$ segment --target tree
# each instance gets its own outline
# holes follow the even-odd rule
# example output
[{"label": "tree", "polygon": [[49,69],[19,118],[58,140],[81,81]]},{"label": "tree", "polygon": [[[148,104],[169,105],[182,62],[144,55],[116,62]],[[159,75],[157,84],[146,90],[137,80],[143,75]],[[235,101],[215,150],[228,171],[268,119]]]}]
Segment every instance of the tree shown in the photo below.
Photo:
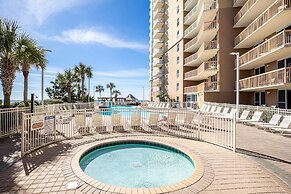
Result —
[{"label": "tree", "polygon": [[112,93],[113,93],[115,98],[115,102],[117,102],[117,99],[118,95],[121,95],[121,92],[118,90],[113,90]]},{"label": "tree", "polygon": [[162,92],[158,94],[157,97],[158,99],[159,97],[160,102],[165,102],[168,98],[169,100],[169,97],[167,93],[163,92]]},{"label": "tree", "polygon": [[90,82],[93,76],[92,67],[90,66],[89,65],[86,75],[88,79],[88,102],[90,102],[90,92],[91,86]]},{"label": "tree", "polygon": [[95,92],[98,92],[101,99],[101,93],[104,92],[104,87],[101,85],[97,85],[95,89]]},{"label": "tree", "polygon": [[18,62],[16,53],[17,41],[19,34],[18,32],[19,28],[18,24],[15,21],[11,20],[1,20],[0,18],[0,77],[3,89],[4,99],[4,106],[9,108],[10,104],[10,99],[14,81],[16,76],[16,71],[18,67],[19,62]]},{"label": "tree", "polygon": [[79,64],[74,67],[75,74],[79,76],[80,76],[81,80],[81,97],[84,98],[85,90],[85,84],[84,86],[85,77],[91,74],[92,74],[92,68],[90,67],[88,67],[84,64],[80,62]]},{"label": "tree", "polygon": [[112,91],[114,87],[115,89],[116,85],[114,83],[110,82],[111,83],[107,84],[107,88],[109,88],[110,92],[110,101],[112,101]]},{"label": "tree", "polygon": [[72,100],[73,93],[73,89],[75,88],[77,84],[76,84],[79,80],[78,81],[78,76],[70,69],[66,69],[68,70],[65,70],[64,74],[59,73],[57,76],[57,80],[58,80],[60,86],[66,90],[67,96],[67,101],[70,103]]},{"label": "tree", "polygon": [[27,103],[28,97],[28,77],[31,66],[33,66],[37,68],[45,68],[47,62],[45,56],[44,50],[37,46],[37,43],[27,35],[22,33],[17,41],[16,55],[20,63],[20,68],[18,68],[22,71],[24,79],[24,84],[23,101]]}]

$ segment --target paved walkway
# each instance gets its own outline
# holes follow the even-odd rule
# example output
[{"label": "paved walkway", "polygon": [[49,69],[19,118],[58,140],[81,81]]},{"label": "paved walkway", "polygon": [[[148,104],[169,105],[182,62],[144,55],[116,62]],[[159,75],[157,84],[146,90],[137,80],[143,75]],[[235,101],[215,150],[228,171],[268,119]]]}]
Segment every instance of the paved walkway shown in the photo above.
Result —
[{"label": "paved walkway", "polygon": [[[290,188],[279,179],[256,162],[245,155],[232,152],[214,145],[202,142],[169,137],[156,137],[149,137],[158,140],[170,142],[179,146],[182,146],[196,154],[200,157],[205,165],[205,172],[206,176],[199,182],[191,187],[174,192],[183,194],[200,192],[203,193],[291,193]],[[90,187],[87,183],[83,182],[78,190],[67,190],[64,185],[74,178],[71,174],[70,169],[64,169],[67,165],[69,160],[75,152],[92,142],[97,141],[101,138],[112,137],[112,134],[106,135],[101,135],[97,135],[84,137],[83,139],[69,140],[57,143],[46,147],[36,152],[31,156],[18,161],[8,168],[1,172],[0,181],[0,193],[84,193],[109,193],[110,188],[104,188],[103,191]],[[149,138],[144,134],[134,134],[145,138]],[[124,134],[115,134],[115,136],[121,136]],[[238,145],[243,145],[238,141]],[[241,133],[239,128],[238,134]],[[243,127],[241,130],[246,130]]]}]

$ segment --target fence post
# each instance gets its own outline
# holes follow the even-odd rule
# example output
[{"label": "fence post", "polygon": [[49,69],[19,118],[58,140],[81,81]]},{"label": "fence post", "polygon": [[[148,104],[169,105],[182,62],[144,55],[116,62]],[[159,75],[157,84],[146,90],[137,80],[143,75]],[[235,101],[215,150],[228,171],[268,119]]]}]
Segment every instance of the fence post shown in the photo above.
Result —
[{"label": "fence post", "polygon": [[198,115],[198,139],[200,142],[202,138],[201,137],[201,125],[202,119],[200,118],[202,118],[201,114],[202,114],[199,110]]},{"label": "fence post", "polygon": [[16,129],[18,133],[19,131],[19,109],[20,108],[16,107]]},{"label": "fence post", "polygon": [[237,126],[236,117],[234,114],[233,119],[233,152],[236,152],[236,130]]},{"label": "fence post", "polygon": [[24,115],[25,114],[23,111],[22,116],[22,121],[21,136],[21,156],[22,158],[25,154],[25,138],[24,140],[25,136],[24,129],[25,120]]}]

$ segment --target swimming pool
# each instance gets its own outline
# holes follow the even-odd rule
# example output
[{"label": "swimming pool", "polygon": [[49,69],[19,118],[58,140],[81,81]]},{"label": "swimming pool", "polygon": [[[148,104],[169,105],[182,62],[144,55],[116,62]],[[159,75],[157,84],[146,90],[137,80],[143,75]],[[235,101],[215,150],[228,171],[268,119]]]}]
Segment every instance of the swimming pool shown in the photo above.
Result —
[{"label": "swimming pool", "polygon": [[92,178],[103,183],[116,186],[134,188],[155,188],[176,183],[184,180],[192,176],[195,170],[195,162],[187,155],[177,149],[160,144],[155,143],[138,141],[139,142],[116,142],[111,144],[95,147],[85,152],[81,157],[79,163],[81,168],[84,172],[86,174]]}]

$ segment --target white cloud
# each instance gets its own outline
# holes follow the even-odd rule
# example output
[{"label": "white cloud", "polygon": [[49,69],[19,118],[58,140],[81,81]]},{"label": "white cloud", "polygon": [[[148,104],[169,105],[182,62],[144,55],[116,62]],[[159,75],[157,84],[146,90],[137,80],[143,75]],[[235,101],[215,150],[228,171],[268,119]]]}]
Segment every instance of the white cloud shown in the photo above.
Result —
[{"label": "white cloud", "polygon": [[74,29],[65,31],[64,30],[60,36],[56,36],[54,39],[61,42],[65,43],[86,44],[100,44],[108,47],[115,48],[126,48],[136,50],[147,51],[148,49],[148,45],[142,43],[124,40],[115,37],[107,33],[99,31],[95,29],[85,29],[80,28],[82,29]]},{"label": "white cloud", "polygon": [[34,25],[36,24],[40,26],[50,17],[56,14],[74,7],[80,6],[88,3],[93,0],[36,0],[0,0],[0,13],[5,17],[13,18],[18,20],[25,25]]}]

